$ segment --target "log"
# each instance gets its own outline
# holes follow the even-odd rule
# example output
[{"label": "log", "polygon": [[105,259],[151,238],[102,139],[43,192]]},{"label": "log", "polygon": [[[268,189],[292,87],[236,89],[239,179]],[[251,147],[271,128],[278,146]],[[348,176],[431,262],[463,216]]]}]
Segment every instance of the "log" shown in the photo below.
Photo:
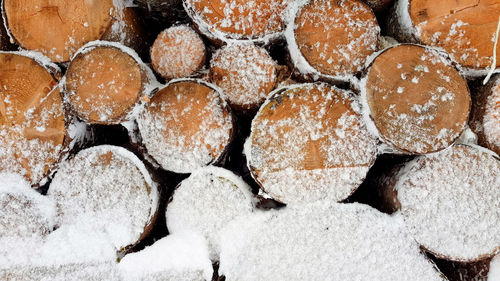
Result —
[{"label": "log", "polygon": [[278,76],[277,65],[265,49],[256,46],[252,44],[234,44],[225,46],[218,50],[213,56],[210,63],[210,80],[219,87],[220,87],[225,95],[226,99],[233,109],[237,111],[254,111],[262,104],[269,93],[273,90],[277,83]]},{"label": "log", "polygon": [[253,280],[377,280],[446,280],[428,259],[423,255],[405,226],[402,220],[383,214],[364,204],[341,204],[321,201],[297,206],[288,206],[278,211],[258,212],[235,220],[227,226],[221,239],[222,245],[219,273],[225,275],[226,280],[248,281]]},{"label": "log", "polygon": [[135,12],[126,7],[122,0],[117,1],[111,0],[96,1],[76,0],[72,1],[52,0],[41,3],[31,0],[3,0],[3,10],[6,20],[9,33],[16,43],[25,49],[38,51],[49,57],[53,62],[67,62],[79,48],[91,41],[98,40],[115,40],[129,46],[136,46],[141,44],[139,36],[141,29]]},{"label": "log", "polygon": [[385,10],[392,4],[393,0],[364,0],[365,3],[372,8],[375,12],[379,13],[384,11]]},{"label": "log", "polygon": [[[49,188],[47,195],[56,202],[57,209],[56,224],[61,228],[59,230],[72,233],[72,226],[77,231],[92,226],[93,231],[96,231],[96,240],[100,237],[98,231],[103,232],[109,240],[115,251],[124,251],[128,246],[136,244],[148,235],[155,222],[158,212],[157,207],[159,203],[159,191],[157,186],[151,179],[150,175],[140,160],[132,153],[120,147],[103,145],[82,150],[72,158],[62,163]],[[57,236],[53,235],[53,244],[59,241]],[[64,238],[64,232],[58,235]]]},{"label": "log", "polygon": [[140,104],[148,99],[155,86],[156,80],[152,72],[142,61],[133,50],[117,43],[96,41],[86,45],[75,55],[68,68],[66,73],[64,87],[73,113],[86,122],[93,124],[117,124],[121,122],[130,120]]},{"label": "log", "polygon": [[37,186],[44,183],[48,176],[53,172],[56,165],[69,147],[71,140],[68,129],[65,123],[65,117],[62,98],[58,86],[57,73],[53,71],[58,67],[54,65],[46,67],[47,59],[28,52],[0,52],[0,171],[18,173],[24,176],[32,185]]},{"label": "log", "polygon": [[233,119],[230,109],[222,98],[219,91],[215,89],[213,85],[200,80],[190,79],[174,80],[156,93],[136,120],[138,125],[139,133],[148,155],[152,157],[163,169],[179,173],[190,173],[199,168],[207,165],[220,163],[223,159],[234,134]]},{"label": "log", "polygon": [[206,167],[191,174],[191,176],[184,180],[177,186],[168,203],[166,213],[167,226],[170,233],[176,234],[188,231],[193,231],[202,235],[207,239],[208,245],[208,249],[211,261],[217,261],[219,258],[219,242],[221,230],[231,221],[240,216],[244,216],[250,214],[254,209],[256,201],[251,193],[251,189],[242,179],[231,172],[222,168],[212,167]]},{"label": "log", "polygon": [[159,34],[150,50],[151,61],[154,70],[166,79],[179,78],[186,77],[191,75],[202,68],[205,62],[206,56],[206,50],[205,45],[201,37],[190,27],[186,25],[181,25],[168,28],[163,31]]},{"label": "log", "polygon": [[291,61],[299,74],[311,76],[315,79],[325,77],[346,82],[364,69],[367,58],[377,50],[377,43],[380,31],[375,15],[369,7],[360,0],[346,1],[335,0],[335,1],[313,0],[300,7],[291,21],[296,24],[290,24],[287,28],[286,35]]},{"label": "log", "polygon": [[415,45],[403,44],[385,50],[374,59],[363,80],[361,87],[363,108],[365,118],[373,132],[395,152],[409,154],[424,154],[439,151],[451,145],[461,134],[467,123],[471,104],[467,83],[444,55],[433,49]]},{"label": "log", "polygon": [[250,3],[244,0],[229,1],[221,0],[183,0],[184,7],[188,15],[192,20],[200,32],[212,40],[225,42],[235,40],[247,40],[264,43],[279,36],[285,28],[284,16],[284,12],[287,5],[287,1],[275,0],[257,0]]},{"label": "log", "polygon": [[478,144],[491,150],[500,155],[500,78],[500,74],[492,79],[489,83],[472,96],[473,103],[470,122],[469,120],[469,126],[478,137]]},{"label": "log", "polygon": [[[485,70],[490,67],[493,61],[494,38],[499,19],[500,7],[497,0],[481,1],[470,0],[464,1],[445,0],[441,1],[411,0],[397,0],[393,10],[393,15],[388,24],[390,34],[402,42],[418,42],[423,44],[442,48],[458,63],[466,69],[474,71]],[[496,53],[500,54],[500,44],[497,44]],[[496,60],[496,68],[500,67],[500,60]]]},{"label": "log", "polygon": [[393,175],[396,179],[396,184],[379,187],[394,190],[398,192],[383,192],[387,195],[385,202],[394,206],[402,215],[417,242],[426,250],[441,259],[463,262],[474,262],[491,257],[500,247],[500,226],[497,222],[500,218],[498,203],[500,192],[498,180],[500,176],[500,162],[496,154],[478,146],[460,145],[456,145],[437,153],[418,157],[408,163],[397,174]]},{"label": "log", "polygon": [[333,201],[342,201],[352,194],[365,178],[369,168],[373,165],[377,152],[375,139],[369,134],[359,114],[354,111],[351,93],[322,83],[315,84],[300,84],[275,90],[261,107],[252,123],[250,136],[245,145],[245,151],[252,176],[264,191],[274,199],[282,203],[308,202],[326,198]]}]

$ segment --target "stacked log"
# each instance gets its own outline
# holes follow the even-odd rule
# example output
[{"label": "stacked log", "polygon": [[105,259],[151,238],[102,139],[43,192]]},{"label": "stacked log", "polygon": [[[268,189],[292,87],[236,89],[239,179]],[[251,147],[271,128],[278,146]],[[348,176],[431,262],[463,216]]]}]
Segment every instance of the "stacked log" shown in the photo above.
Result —
[{"label": "stacked log", "polygon": [[231,110],[221,96],[220,91],[210,84],[197,79],[182,79],[173,81],[156,93],[137,118],[138,129],[142,143],[147,152],[163,169],[179,173],[189,173],[207,165],[219,163],[223,160],[234,132]]},{"label": "stacked log", "polygon": [[66,124],[62,97],[58,85],[58,79],[57,66],[44,64],[48,61],[40,56],[36,56],[31,53],[11,53],[1,52],[0,57],[0,140],[0,171],[18,173],[24,176],[31,184],[36,186],[44,182],[49,175],[53,172],[56,165],[61,159],[70,145],[70,135]]},{"label": "stacked log", "polygon": [[125,6],[125,2],[109,0],[99,1],[87,1],[83,0],[71,1],[54,0],[49,3],[40,3],[28,0],[19,1],[15,0],[4,0],[2,6],[9,34],[16,43],[26,49],[39,51],[55,62],[67,62],[79,48],[91,41],[98,40],[104,40],[117,41],[132,47],[138,47],[142,44],[140,36],[141,30],[137,16],[134,11]]},{"label": "stacked log", "polygon": [[500,177],[500,161],[497,155],[492,152],[476,146],[462,145],[455,145],[450,148],[440,152],[419,157],[403,166],[394,176],[396,181],[387,181],[381,188],[387,190],[385,202],[392,205],[401,213],[418,243],[428,251],[439,258],[462,262],[473,262],[491,258],[500,247],[500,231],[498,222],[500,218],[498,203],[500,192],[498,181]]},{"label": "stacked log", "polygon": [[65,76],[64,90],[67,94],[71,108],[74,114],[88,123],[95,124],[116,124],[130,120],[140,104],[147,100],[154,88],[155,78],[151,71],[142,61],[133,50],[122,45],[110,42],[96,41],[84,46],[78,51],[70,63]]},{"label": "stacked log", "polygon": [[451,145],[460,135],[466,126],[471,104],[467,83],[444,55],[433,49],[415,45],[404,44],[389,48],[378,54],[371,64],[361,86],[364,114],[368,123],[374,134],[387,144],[392,151],[410,154],[424,154],[441,150]]},{"label": "stacked log", "polygon": [[455,1],[449,0],[436,2],[420,0],[397,0],[389,24],[389,32],[401,41],[411,41],[442,48],[459,64],[471,75],[484,74],[494,62],[494,68],[500,67],[500,60],[493,61],[494,53],[500,53],[500,44],[495,44],[496,30],[499,23],[500,6],[497,1]]},{"label": "stacked log", "polygon": [[290,55],[294,66],[300,74],[311,76],[315,79],[326,77],[336,81],[347,81],[364,69],[367,58],[377,50],[377,44],[380,31],[375,15],[369,7],[360,0],[348,1],[336,1],[314,0],[310,1],[303,1],[305,5],[299,6],[287,28],[286,38]]},{"label": "stacked log", "polygon": [[355,111],[351,93],[322,83],[316,84],[300,84],[288,87],[280,88],[273,92],[262,106],[252,122],[251,134],[245,145],[245,153],[248,159],[248,167],[260,187],[274,199],[283,203],[308,202],[328,198],[334,201],[343,201],[360,185],[374,161],[377,153],[375,140],[371,136],[363,123],[360,115]]},{"label": "stacked log", "polygon": [[478,136],[478,144],[491,150],[500,155],[500,80],[500,76],[496,76],[485,86],[473,95],[473,105],[469,124],[471,128]]}]

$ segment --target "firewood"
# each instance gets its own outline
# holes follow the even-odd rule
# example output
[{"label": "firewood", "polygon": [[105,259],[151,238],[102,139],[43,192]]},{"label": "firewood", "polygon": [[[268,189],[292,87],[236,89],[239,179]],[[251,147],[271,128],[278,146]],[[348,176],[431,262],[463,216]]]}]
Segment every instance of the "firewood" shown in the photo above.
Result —
[{"label": "firewood", "polygon": [[186,25],[181,25],[166,29],[159,34],[150,51],[151,60],[153,68],[163,77],[167,79],[187,77],[200,69],[204,65],[206,56],[206,49],[203,41],[199,35],[190,27]]},{"label": "firewood", "polygon": [[409,162],[394,175],[396,181],[380,187],[388,190],[385,200],[401,213],[418,243],[425,249],[441,259],[464,262],[474,262],[491,257],[500,247],[500,234],[498,198],[500,198],[500,188],[498,180],[500,176],[500,161],[494,153],[478,146],[460,145],[455,145],[450,148],[437,153],[421,156]]},{"label": "firewood", "polygon": [[60,74],[53,72],[57,67],[53,65],[51,70],[46,65],[43,57],[34,55],[28,52],[18,53],[1,52],[0,57],[0,166],[0,171],[18,173],[24,176],[32,185],[36,186],[46,179],[53,171],[55,166],[59,161],[71,142],[65,122],[63,102],[55,76]]},{"label": "firewood", "polygon": [[284,19],[284,12],[287,5],[287,1],[279,0],[258,0],[250,2],[243,0],[228,1],[222,0],[182,0],[187,13],[200,31],[209,38],[215,41],[248,40],[259,42],[266,42],[279,36],[282,32],[285,26]]},{"label": "firewood", "polygon": [[471,128],[478,136],[478,144],[491,150],[500,155],[500,75],[498,75],[485,86],[472,96],[473,102],[471,117],[469,124]]},{"label": "firewood", "polygon": [[128,8],[122,0],[115,1],[111,0],[94,1],[78,0],[71,1],[57,0],[42,3],[30,0],[4,0],[3,5],[3,11],[6,19],[8,30],[16,42],[25,49],[38,51],[49,57],[52,61],[59,62],[69,61],[73,54],[86,43],[95,40],[115,40],[130,46],[136,46],[140,44],[138,34],[141,28],[134,12]]},{"label": "firewood", "polygon": [[72,158],[62,163],[50,186],[47,194],[56,204],[57,209],[56,222],[61,231],[65,227],[70,234],[72,225],[85,227],[92,226],[95,231],[99,231],[99,227],[105,229],[104,233],[110,237],[112,245],[117,248],[116,251],[123,250],[129,245],[133,245],[147,236],[153,226],[158,213],[157,208],[159,201],[159,191],[157,186],[151,179],[150,175],[140,160],[132,153],[123,148],[106,145],[89,148],[81,151]]},{"label": "firewood", "polygon": [[[459,1],[449,0],[437,1],[415,0],[397,0],[394,9],[394,14],[389,22],[389,29],[391,34],[403,42],[419,42],[423,44],[443,48],[454,60],[467,69],[474,70],[484,70],[492,65],[495,40],[494,40],[500,13],[500,6],[497,0],[481,1]],[[500,55],[500,44],[497,44],[496,53]],[[496,60],[496,67],[500,67],[500,60]]]},{"label": "firewood", "polygon": [[290,54],[293,64],[302,75],[312,75],[314,79],[324,76],[337,80],[345,81],[350,79],[354,75],[359,73],[364,69],[367,58],[377,50],[377,43],[380,31],[376,18],[371,9],[360,0],[344,1],[337,0],[333,1],[319,0],[311,0],[299,8],[287,29],[286,37]]},{"label": "firewood", "polygon": [[232,139],[234,131],[233,124],[233,118],[229,107],[220,95],[219,91],[215,89],[213,85],[196,79],[184,79],[173,81],[156,93],[138,117],[137,122],[142,143],[148,153],[163,169],[179,173],[189,173],[201,167],[211,164],[216,164],[223,160],[229,144]]},{"label": "firewood", "polygon": [[322,83],[318,84],[300,84],[275,90],[261,107],[253,121],[251,134],[245,145],[245,152],[252,175],[264,191],[274,199],[283,203],[294,203],[328,198],[334,201],[341,201],[347,198],[362,182],[376,157],[376,142],[365,127],[359,114],[354,111],[351,93]]},{"label": "firewood", "polygon": [[373,61],[361,85],[364,114],[373,132],[393,150],[400,153],[415,154],[423,154],[441,150],[451,145],[461,134],[467,123],[471,104],[467,83],[444,55],[433,49],[415,45],[406,44],[389,48],[378,55]]},{"label": "firewood", "polygon": [[222,89],[228,102],[232,108],[238,111],[242,111],[255,110],[262,104],[269,93],[273,90],[277,83],[277,65],[265,49],[256,46],[252,44],[233,44],[222,47],[214,54],[210,63],[210,80]]},{"label": "firewood", "polygon": [[[175,190],[167,206],[166,214],[167,226],[170,233],[182,233],[188,231],[194,231],[204,236],[207,240],[211,259],[215,261],[219,259],[219,235],[224,226],[237,217],[250,214],[254,208],[254,200],[249,187],[243,180],[232,173],[222,168],[210,167],[206,167],[195,172],[189,177],[180,183]],[[197,194],[194,198],[193,194]]]},{"label": "firewood", "polygon": [[156,80],[152,72],[141,60],[133,50],[117,43],[98,41],[87,44],[80,49],[71,62],[66,73],[64,88],[67,94],[71,108],[77,116],[88,123],[101,124],[115,124],[132,119],[136,107],[146,100],[154,89]]}]

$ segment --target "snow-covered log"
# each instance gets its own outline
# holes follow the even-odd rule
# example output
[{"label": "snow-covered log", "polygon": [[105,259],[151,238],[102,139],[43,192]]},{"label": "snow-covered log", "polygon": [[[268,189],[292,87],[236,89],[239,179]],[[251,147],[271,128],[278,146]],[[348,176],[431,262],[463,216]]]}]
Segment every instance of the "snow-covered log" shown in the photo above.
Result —
[{"label": "snow-covered log", "polygon": [[[496,45],[496,53],[500,55],[500,44],[495,44],[495,36],[500,17],[500,6],[496,0],[484,1],[478,1],[470,0],[466,1],[444,0],[438,1],[416,0],[397,0],[388,24],[390,34],[402,42],[418,42],[423,44],[442,48],[449,53],[453,60],[457,62],[467,70],[472,70],[468,74],[484,74],[493,63],[494,47]],[[500,60],[496,59],[495,68],[500,67]]]},{"label": "snow-covered log", "polygon": [[216,164],[223,160],[234,133],[233,120],[231,110],[222,97],[220,91],[211,84],[195,79],[173,80],[162,89],[156,93],[137,118],[138,129],[142,143],[147,152],[163,169],[179,173],[190,173],[201,167],[211,164]]},{"label": "snow-covered log", "polygon": [[227,101],[234,110],[241,111],[255,111],[264,101],[269,93],[273,90],[277,83],[277,64],[270,56],[266,50],[251,44],[233,44],[222,47],[213,56],[210,63],[210,80],[222,89]]},{"label": "snow-covered log", "polygon": [[274,199],[283,203],[294,203],[328,198],[334,201],[341,201],[347,198],[363,181],[369,169],[374,163],[377,151],[376,141],[369,133],[356,109],[351,93],[322,83],[299,84],[277,89],[267,99],[252,122],[251,134],[245,145],[245,153],[247,157],[249,170],[262,189]]},{"label": "snow-covered log", "polygon": [[150,50],[151,61],[154,69],[163,77],[167,79],[187,77],[202,68],[206,59],[206,47],[201,37],[190,27],[186,25],[180,25],[172,27],[166,29],[159,34]]},{"label": "snow-covered log", "polygon": [[58,85],[58,79],[57,66],[47,64],[48,58],[29,52],[0,52],[0,171],[18,173],[24,176],[32,185],[36,186],[44,181],[52,172],[71,143],[71,135],[66,123],[62,97]]},{"label": "snow-covered log", "polygon": [[222,168],[212,167],[206,167],[195,172],[189,177],[181,182],[175,190],[167,206],[166,214],[167,226],[170,232],[174,234],[181,234],[187,231],[193,231],[205,237],[208,241],[210,257],[213,261],[219,260],[220,242],[220,231],[231,221],[240,216],[248,215],[253,212],[256,201],[253,196],[248,185],[240,178],[229,171]]},{"label": "snow-covered log", "polygon": [[472,96],[473,103],[471,117],[469,124],[471,128],[478,137],[478,144],[491,150],[500,155],[500,75],[497,75],[485,86],[473,95]]},{"label": "snow-covered log", "polygon": [[310,0],[312,1],[298,1],[298,9],[291,9],[292,17],[286,31],[286,38],[292,62],[297,71],[301,74],[311,76],[315,79],[323,77],[346,82],[364,69],[367,58],[377,50],[377,45],[380,29],[373,11],[364,3],[360,0],[342,1]]},{"label": "snow-covered log", "polygon": [[472,262],[491,257],[500,247],[500,200],[500,161],[494,153],[478,146],[460,145],[455,145],[440,152],[419,157],[409,162],[394,175],[396,181],[380,187],[387,189],[385,200],[388,204],[393,204],[394,209],[399,209],[416,240],[425,249],[440,258],[463,262]]},{"label": "snow-covered log", "polygon": [[183,4],[188,14],[195,24],[200,32],[216,42],[224,42],[238,40],[248,40],[261,43],[265,43],[280,36],[285,26],[284,13],[289,1],[283,0],[257,0],[253,1],[241,0],[183,0]]},{"label": "snow-covered log", "polygon": [[3,0],[3,13],[10,36],[18,44],[25,49],[39,51],[55,62],[64,62],[69,61],[79,48],[91,41],[98,40],[106,40],[120,42],[131,47],[138,47],[142,45],[142,28],[134,10],[126,6],[124,0],[102,0],[98,1],[78,0],[67,1],[63,0],[53,0],[49,2],[42,2],[30,0]]},{"label": "snow-covered log", "polygon": [[156,86],[156,80],[151,70],[147,67],[133,50],[118,43],[99,41],[94,41],[81,48],[72,59],[65,76],[64,89],[73,112],[80,118],[88,123],[105,124],[115,124],[132,119],[142,103],[149,100],[149,96]]},{"label": "snow-covered log", "polygon": [[460,135],[466,126],[471,106],[471,100],[467,84],[445,55],[433,49],[416,45],[404,44],[388,48],[376,56],[361,83],[361,91],[364,115],[370,129],[393,150],[400,153],[413,154],[423,154],[441,150],[451,145]]}]

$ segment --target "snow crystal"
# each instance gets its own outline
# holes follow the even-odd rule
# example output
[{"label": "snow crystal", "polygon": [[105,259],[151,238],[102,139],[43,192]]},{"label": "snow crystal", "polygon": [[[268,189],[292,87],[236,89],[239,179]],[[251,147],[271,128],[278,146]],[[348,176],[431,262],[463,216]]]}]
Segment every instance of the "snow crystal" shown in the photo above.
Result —
[{"label": "snow crystal", "polygon": [[225,94],[229,103],[240,107],[250,108],[261,104],[275,85],[277,81],[277,77],[276,64],[265,49],[257,47],[252,44],[233,44],[220,48],[213,56],[210,64],[211,78],[212,82],[221,88]]},{"label": "snow crystal", "polygon": [[209,256],[206,241],[202,236],[187,232],[182,232],[179,234],[172,234],[157,241],[152,245],[144,249],[139,252],[126,255],[119,263],[118,268],[123,279],[124,280],[192,281],[198,281],[211,280],[213,269]]},{"label": "snow crystal", "polygon": [[351,107],[353,103],[349,93],[324,84],[302,84],[278,89],[271,93],[253,121],[251,134],[245,145],[245,153],[248,158],[248,164],[253,176],[267,193],[275,199],[285,203],[295,203],[305,201],[312,201],[327,197],[335,201],[340,201],[346,198],[360,185],[376,156],[376,140],[371,137],[361,121],[360,117]]},{"label": "snow crystal", "polygon": [[149,153],[164,169],[181,173],[189,173],[196,169],[218,161],[223,154],[232,136],[233,128],[233,122],[232,117],[219,89],[211,84],[196,79],[173,80],[155,95],[147,107],[136,119],[143,143]]},{"label": "snow crystal", "polygon": [[418,246],[407,231],[401,217],[391,217],[365,205],[357,204],[339,204],[328,201],[320,201],[310,204],[303,204],[274,211],[262,212],[235,220],[223,230],[219,275],[225,275],[227,281],[236,280],[380,280],[443,280],[438,272],[419,250]]},{"label": "snow crystal", "polygon": [[402,173],[395,188],[398,192],[398,198],[401,204],[401,212],[416,240],[425,248],[441,257],[461,261],[471,261],[481,257],[491,255],[500,245],[500,200],[500,162],[491,152],[487,153],[474,147],[462,145],[455,145],[443,151],[418,158],[409,163]]},{"label": "snow crystal", "polygon": [[248,214],[252,212],[254,207],[254,200],[249,187],[243,180],[235,175],[231,172],[221,168],[211,167],[206,167],[192,173],[190,177],[181,182],[173,194],[172,201],[168,204],[166,213],[167,227],[171,233],[181,233],[184,231],[194,231],[206,237],[208,241],[210,256],[211,260],[218,260],[219,246],[219,232],[229,222],[239,216]]}]

